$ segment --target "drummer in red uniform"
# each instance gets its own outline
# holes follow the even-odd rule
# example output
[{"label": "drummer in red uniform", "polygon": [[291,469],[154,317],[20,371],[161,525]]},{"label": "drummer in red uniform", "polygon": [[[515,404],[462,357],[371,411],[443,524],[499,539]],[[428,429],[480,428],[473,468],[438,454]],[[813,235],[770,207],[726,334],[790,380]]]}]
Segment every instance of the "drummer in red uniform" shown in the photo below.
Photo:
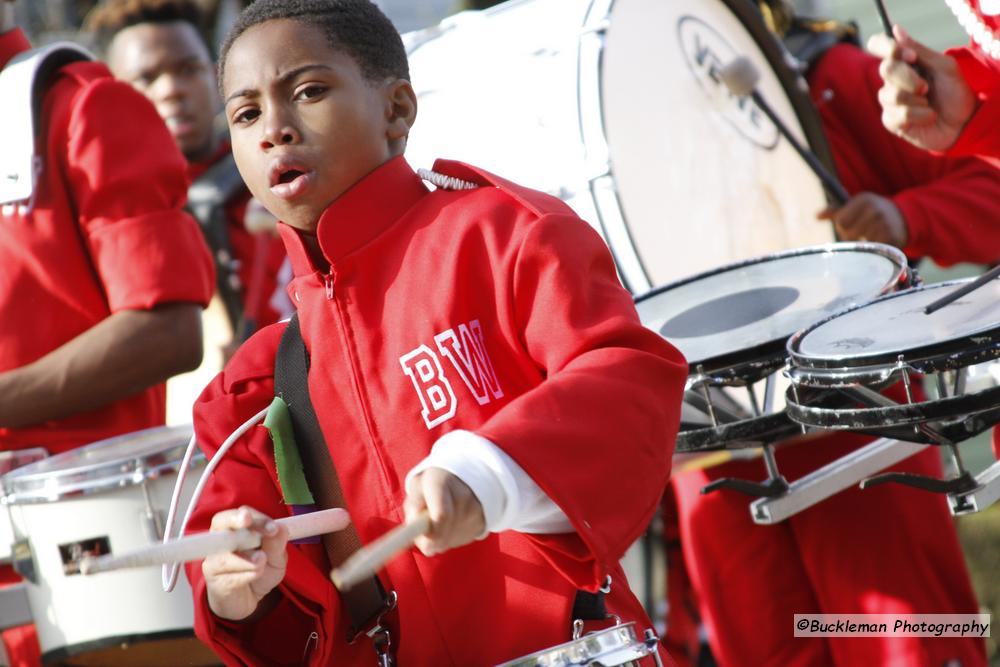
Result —
[{"label": "drummer in red uniform", "polygon": [[[215,120],[221,108],[213,59],[200,31],[204,23],[202,12],[193,0],[113,0],[98,6],[87,18],[87,28],[94,33],[112,72],[118,79],[127,82],[153,102],[188,162],[188,173],[192,183],[201,178],[211,178],[210,170],[231,165],[232,177],[239,179],[230,160],[230,146],[228,138],[216,130]],[[223,208],[225,229],[220,231],[225,248],[218,248],[220,288],[228,306],[232,296],[242,312],[231,314],[237,344],[259,328],[277,321],[290,306],[277,277],[287,255],[274,229],[274,220],[252,198],[240,181],[238,189],[216,205]],[[228,276],[232,260],[238,265],[233,277]],[[214,220],[204,220],[203,224],[213,225]],[[258,225],[257,220],[271,221]]]},{"label": "drummer in red uniform", "polygon": [[996,2],[985,3],[979,0],[948,0],[948,4],[964,29],[973,37],[969,46],[938,52],[914,40],[901,26],[894,26],[895,41],[882,34],[873,36],[868,43],[869,50],[882,59],[880,71],[885,83],[879,92],[879,100],[883,108],[882,120],[886,128],[922,148],[952,155],[977,155],[1000,157],[1000,134],[996,131],[1000,118],[1000,9]]},{"label": "drummer in red uniform", "polygon": [[[195,368],[201,360],[200,312],[212,293],[213,272],[210,258],[195,222],[181,211],[187,187],[183,160],[150,103],[128,87],[113,80],[105,67],[89,61],[63,66],[45,96],[42,117],[45,129],[36,146],[43,165],[33,201],[4,206],[0,215],[0,387],[0,450],[43,447],[53,454],[127,432],[164,424],[165,412],[164,381],[172,375]],[[0,68],[31,47],[13,24],[13,2],[0,2]],[[31,627],[3,633],[8,657],[18,667],[38,664],[38,647]],[[0,571],[4,581],[16,580],[9,568]],[[28,128],[4,127],[1,132],[28,132]]]},{"label": "drummer in red uniform", "polygon": [[[648,623],[617,562],[649,521],[666,482],[687,367],[676,350],[641,324],[602,239],[560,201],[461,163],[440,160],[419,177],[401,155],[417,110],[403,44],[389,20],[369,0],[260,0],[242,14],[221,54],[221,73],[235,156],[250,189],[276,216],[297,277],[290,284],[309,361],[308,387],[322,441],[332,458],[355,529],[365,544],[426,507],[432,531],[378,573],[384,589],[397,593],[397,605],[378,624],[380,630],[349,643],[349,628],[366,630],[375,623],[353,623],[330,578],[322,545],[286,545],[286,534],[267,518],[291,514],[266,429],[252,429],[222,460],[193,519],[196,529],[228,530],[252,525],[265,534],[262,551],[214,556],[186,568],[195,595],[196,632],[231,664],[374,665],[387,631],[399,665],[491,665],[570,640],[575,600],[594,597],[607,582],[606,610],[626,621]],[[275,351],[287,327],[275,324],[251,338],[201,396],[195,408],[198,440],[210,455],[231,432],[274,400]]]},{"label": "drummer in red uniform", "polygon": [[[721,476],[760,480],[765,469],[761,462],[740,462],[673,476],[683,556],[712,651],[720,665],[962,665],[966,667],[985,664],[984,644],[980,639],[944,637],[808,638],[792,636],[795,613],[978,613],[977,604],[945,497],[897,485],[847,490],[775,526],[757,526],[751,521],[747,496],[726,490],[702,496],[699,489]],[[961,261],[990,262],[1000,258],[1000,171],[981,159],[933,156],[888,133],[880,124],[878,61],[852,43],[853,32],[845,26],[797,19],[787,3],[771,0],[763,8],[780,34],[794,34],[801,44],[812,36],[812,46],[828,39],[833,45],[813,55],[806,74],[843,185],[853,195],[847,204],[821,213],[834,222],[843,241],[865,239],[896,245],[913,258],[928,256],[945,265]],[[846,433],[777,448],[780,471],[792,481],[856,449],[866,438]],[[932,447],[896,468],[941,478],[940,453]],[[691,628],[687,601],[671,592],[672,610],[681,626]],[[694,643],[677,628],[673,647]],[[687,583],[680,577],[674,589],[683,591]]]}]

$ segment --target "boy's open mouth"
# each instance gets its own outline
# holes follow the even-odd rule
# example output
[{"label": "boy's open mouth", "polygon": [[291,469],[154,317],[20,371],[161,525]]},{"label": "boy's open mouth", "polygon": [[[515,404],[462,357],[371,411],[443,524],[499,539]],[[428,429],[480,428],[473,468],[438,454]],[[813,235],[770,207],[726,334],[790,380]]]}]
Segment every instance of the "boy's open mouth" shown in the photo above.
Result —
[{"label": "boy's open mouth", "polygon": [[278,180],[278,184],[290,183],[300,176],[304,174],[304,172],[296,169],[291,169],[280,174]]},{"label": "boy's open mouth", "polygon": [[286,158],[275,162],[269,170],[269,183],[271,192],[278,198],[288,200],[298,197],[307,189],[314,179],[314,172],[299,164],[294,164]]}]

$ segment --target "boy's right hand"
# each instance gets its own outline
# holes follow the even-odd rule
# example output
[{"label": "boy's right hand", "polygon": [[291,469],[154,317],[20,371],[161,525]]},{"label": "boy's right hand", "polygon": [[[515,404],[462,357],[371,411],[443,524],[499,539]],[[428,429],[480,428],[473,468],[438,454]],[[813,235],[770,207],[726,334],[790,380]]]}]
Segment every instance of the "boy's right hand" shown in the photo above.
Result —
[{"label": "boy's right hand", "polygon": [[887,129],[917,146],[927,150],[944,151],[953,145],[975,110],[976,98],[953,57],[933,50],[910,37],[901,27],[894,26],[894,40],[881,33],[868,40],[868,50],[882,60],[879,71],[884,83],[878,95],[883,111],[882,120]]},{"label": "boy's right hand", "polygon": [[211,525],[211,531],[250,529],[259,532],[263,538],[260,549],[246,552],[214,554],[203,561],[202,570],[206,583],[208,602],[213,613],[220,618],[236,621],[244,620],[255,611],[263,598],[275,588],[284,577],[286,571],[288,534],[287,529],[263,514],[247,506],[223,511],[214,515]]}]

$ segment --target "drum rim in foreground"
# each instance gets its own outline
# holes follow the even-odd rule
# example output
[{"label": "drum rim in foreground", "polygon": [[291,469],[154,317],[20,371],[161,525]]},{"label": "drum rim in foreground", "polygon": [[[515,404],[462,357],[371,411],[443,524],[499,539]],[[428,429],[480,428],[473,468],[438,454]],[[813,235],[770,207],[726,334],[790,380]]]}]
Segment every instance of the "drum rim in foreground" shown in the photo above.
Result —
[{"label": "drum rim in foreground", "polygon": [[[776,252],[740,260],[663,285],[635,298],[636,305],[672,290],[703,280],[756,265],[790,258],[848,252],[876,254],[890,260],[898,269],[892,278],[880,289],[879,294],[883,295],[900,285],[908,284],[912,276],[905,254],[897,248],[885,244],[870,242],[835,242]],[[797,332],[793,330],[787,334],[749,348],[689,362],[689,374],[717,375],[735,380],[740,375],[740,371],[750,371],[753,376],[760,377],[784,365],[788,340]]]},{"label": "drum rim in foreground", "polygon": [[[810,332],[833,320],[872,305],[914,294],[940,290],[947,291],[968,283],[972,278],[920,286],[887,295],[824,319],[796,334],[788,341],[790,386],[786,394],[786,412],[793,421],[804,426],[832,430],[849,430],[915,442],[942,444],[966,440],[1000,422],[1000,387],[992,387],[967,394],[959,377],[968,367],[1000,358],[1000,322],[990,327],[933,343],[896,349],[892,352],[866,355],[845,355],[834,360],[805,355],[797,349]],[[908,385],[917,380],[912,374],[937,374],[938,397],[914,402]],[[844,391],[854,395],[860,407],[826,406],[823,401],[812,401],[815,392]],[[907,388],[908,402],[898,403],[880,398],[876,390],[901,380]],[[957,371],[951,389],[943,373]]]},{"label": "drum rim in foreground", "polygon": [[[3,487],[6,494],[2,499],[3,503],[12,505],[19,504],[54,502],[70,496],[85,495],[137,484],[178,470],[193,432],[192,425],[161,426],[123,434],[88,444],[16,469],[3,477]],[[133,456],[126,456],[94,462],[81,462],[75,465],[64,465],[69,462],[79,461],[82,453],[104,447],[113,447],[128,443],[145,443],[155,444],[160,441],[164,446],[154,453],[144,451]]]},{"label": "drum rim in foreground", "polygon": [[[646,642],[639,640],[635,632],[635,621],[615,625],[609,628],[585,634],[576,639],[502,663],[496,667],[547,667],[557,665],[589,665],[593,661],[610,657],[620,661],[595,663],[609,666],[626,664],[654,654],[656,650],[655,642],[651,648]],[[590,653],[592,649],[600,650],[600,653]]]},{"label": "drum rim in foreground", "polygon": [[[794,383],[815,386],[838,386],[849,379],[852,383],[858,379],[885,380],[903,363],[916,372],[937,372],[966,367],[1000,357],[1000,321],[995,326],[929,344],[916,346],[885,353],[865,355],[845,355],[837,359],[826,359],[802,353],[799,348],[807,336],[829,322],[871,306],[892,300],[940,289],[946,291],[971,282],[973,278],[921,285],[881,296],[869,302],[849,308],[823,319],[796,333],[788,340],[786,348],[790,362],[790,376]],[[967,344],[975,338],[973,347]]]}]

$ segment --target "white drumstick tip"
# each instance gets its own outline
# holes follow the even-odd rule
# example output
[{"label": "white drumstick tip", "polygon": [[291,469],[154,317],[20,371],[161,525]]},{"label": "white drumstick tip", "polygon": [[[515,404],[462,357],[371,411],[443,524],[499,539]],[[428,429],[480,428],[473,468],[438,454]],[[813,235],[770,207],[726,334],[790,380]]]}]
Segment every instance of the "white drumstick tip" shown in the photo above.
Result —
[{"label": "white drumstick tip", "polygon": [[[216,553],[242,551],[259,548],[262,536],[257,532],[249,529],[199,533],[117,555],[86,556],[79,561],[80,574],[87,575],[116,570],[199,560]],[[326,534],[344,529],[350,524],[350,516],[344,508],[333,508],[278,519],[274,522],[286,527],[289,541]]]},{"label": "white drumstick tip", "polygon": [[343,563],[331,572],[330,577],[336,588],[342,591],[348,590],[364,579],[373,576],[390,560],[403,551],[409,548],[418,537],[429,532],[431,527],[429,516],[425,510],[408,522],[400,525],[384,534],[379,538],[355,552]]},{"label": "white drumstick tip", "polygon": [[743,97],[752,94],[760,79],[760,72],[750,59],[745,56],[738,56],[718,71],[719,78],[736,97]]}]

